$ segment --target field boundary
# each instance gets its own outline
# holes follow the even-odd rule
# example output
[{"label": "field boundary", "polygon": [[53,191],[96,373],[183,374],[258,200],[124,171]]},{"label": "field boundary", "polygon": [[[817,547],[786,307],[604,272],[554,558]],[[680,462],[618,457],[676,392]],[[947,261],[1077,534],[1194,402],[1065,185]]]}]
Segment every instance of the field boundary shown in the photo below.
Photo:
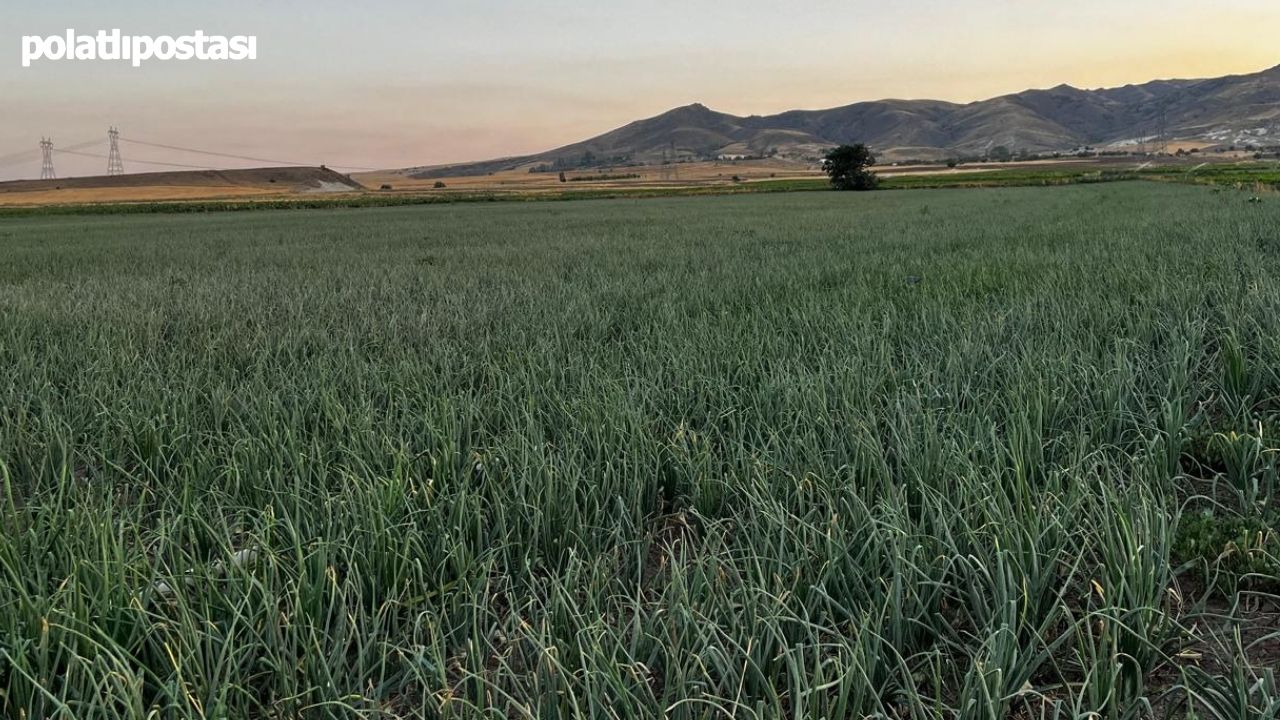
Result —
[{"label": "field boundary", "polygon": [[[496,202],[555,202],[609,199],[637,199],[829,191],[827,180],[819,178],[763,180],[727,185],[646,188],[581,189],[557,191],[483,191],[440,194],[408,194],[386,195],[373,192],[343,193],[313,197],[257,199],[238,198],[226,199],[110,202],[0,207],[0,218],[54,215],[68,215],[233,212],[276,210],[347,209]],[[885,191],[939,189],[976,189],[1010,187],[1046,187],[1145,180],[1221,187],[1254,192],[1280,192],[1280,167],[1230,167],[1190,171],[1157,168],[1140,170],[1083,169],[1059,170],[1013,170],[931,175],[908,175],[882,178],[880,188]]]}]

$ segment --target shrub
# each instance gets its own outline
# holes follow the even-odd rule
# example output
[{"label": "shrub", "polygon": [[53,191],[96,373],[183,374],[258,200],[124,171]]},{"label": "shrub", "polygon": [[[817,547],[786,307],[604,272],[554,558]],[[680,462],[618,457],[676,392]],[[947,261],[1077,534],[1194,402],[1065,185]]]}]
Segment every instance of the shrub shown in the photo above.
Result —
[{"label": "shrub", "polygon": [[1204,569],[1209,578],[1216,577],[1225,591],[1233,591],[1232,584],[1246,576],[1252,576],[1269,584],[1280,582],[1280,537],[1275,528],[1276,518],[1233,516],[1223,516],[1208,512],[1184,515],[1179,522],[1172,554],[1178,561],[1196,563]]}]

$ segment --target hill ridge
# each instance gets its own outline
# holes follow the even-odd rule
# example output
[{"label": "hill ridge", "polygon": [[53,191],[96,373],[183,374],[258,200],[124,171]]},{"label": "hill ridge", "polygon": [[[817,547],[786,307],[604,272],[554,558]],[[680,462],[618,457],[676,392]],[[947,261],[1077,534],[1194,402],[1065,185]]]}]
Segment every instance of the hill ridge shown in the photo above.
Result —
[{"label": "hill ridge", "polygon": [[546,171],[611,165],[644,164],[724,157],[773,155],[812,161],[833,145],[864,141],[885,159],[912,157],[922,159],[982,155],[1001,145],[1011,152],[1069,152],[1076,148],[1133,145],[1164,130],[1166,137],[1229,144],[1280,144],[1280,69],[1279,65],[1258,72],[1203,79],[1162,79],[1110,88],[1083,89],[1064,83],[1048,88],[1034,88],[967,103],[925,99],[881,99],[816,110],[792,109],[769,115],[735,116],[695,102],[631,122],[601,135],[533,155],[513,156],[487,161],[405,169],[403,173],[418,177],[483,174],[524,167]]}]

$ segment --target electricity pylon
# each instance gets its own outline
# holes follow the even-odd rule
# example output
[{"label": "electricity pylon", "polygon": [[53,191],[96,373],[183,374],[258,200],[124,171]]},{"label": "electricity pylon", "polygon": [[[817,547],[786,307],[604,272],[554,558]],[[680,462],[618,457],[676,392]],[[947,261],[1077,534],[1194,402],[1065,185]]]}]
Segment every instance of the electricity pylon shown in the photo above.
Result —
[{"label": "electricity pylon", "polygon": [[107,175],[120,175],[124,173],[122,160],[118,145],[118,138],[119,134],[118,129],[113,126],[108,130],[109,148]]},{"label": "electricity pylon", "polygon": [[42,160],[41,179],[56,179],[56,173],[54,169],[53,158],[53,144],[51,139],[42,137],[40,144],[42,155]]}]

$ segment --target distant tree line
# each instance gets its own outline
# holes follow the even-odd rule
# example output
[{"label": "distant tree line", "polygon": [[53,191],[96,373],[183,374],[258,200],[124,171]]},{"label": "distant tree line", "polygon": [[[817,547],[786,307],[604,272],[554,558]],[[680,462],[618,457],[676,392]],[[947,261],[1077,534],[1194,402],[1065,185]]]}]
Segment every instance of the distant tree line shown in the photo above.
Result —
[{"label": "distant tree line", "polygon": [[561,182],[609,181],[614,180],[639,179],[642,175],[634,173],[628,173],[624,174],[606,174],[586,175],[570,177],[565,180],[561,180]]},{"label": "distant tree line", "polygon": [[631,154],[619,154],[607,157],[601,157],[590,151],[585,151],[582,155],[578,156],[559,157],[550,163],[544,163],[536,165],[530,168],[530,173],[542,173],[557,172],[604,166],[635,166],[641,163],[634,162]]}]

